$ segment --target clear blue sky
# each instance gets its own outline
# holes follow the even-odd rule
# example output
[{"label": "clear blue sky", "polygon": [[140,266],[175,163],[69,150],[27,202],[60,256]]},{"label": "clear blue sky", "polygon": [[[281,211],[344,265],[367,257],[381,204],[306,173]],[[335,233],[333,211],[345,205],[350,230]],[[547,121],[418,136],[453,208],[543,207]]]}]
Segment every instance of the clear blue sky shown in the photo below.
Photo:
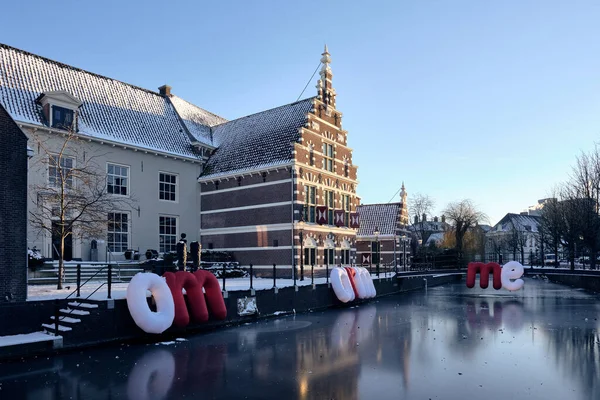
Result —
[{"label": "clear blue sky", "polygon": [[[97,2],[77,1],[13,1],[3,4],[0,42],[149,89],[169,83],[174,93],[204,108],[230,119],[295,101],[317,65],[325,42],[329,45],[339,108],[344,114],[344,123],[359,171],[359,193],[364,203],[388,202],[404,180],[409,194],[419,192],[434,197],[438,214],[448,202],[470,197],[494,224],[507,212],[519,212],[547,195],[555,184],[566,179],[577,154],[592,147],[600,134],[600,1],[396,1],[314,2],[254,1],[222,2],[176,1],[117,1]],[[316,94],[313,81],[303,97]]]}]

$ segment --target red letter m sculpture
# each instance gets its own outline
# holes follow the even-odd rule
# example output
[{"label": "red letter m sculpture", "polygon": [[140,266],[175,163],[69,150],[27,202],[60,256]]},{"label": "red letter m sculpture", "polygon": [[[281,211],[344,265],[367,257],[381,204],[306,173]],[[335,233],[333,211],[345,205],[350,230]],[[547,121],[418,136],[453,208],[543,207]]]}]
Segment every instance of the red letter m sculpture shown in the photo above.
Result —
[{"label": "red letter m sculpture", "polygon": [[484,289],[488,287],[489,283],[489,274],[493,272],[493,285],[494,289],[498,290],[502,288],[501,276],[502,268],[499,264],[493,262],[485,264],[480,262],[472,262],[468,264],[466,282],[466,286],[472,289],[475,285],[475,279],[478,272],[480,275],[480,287]]}]

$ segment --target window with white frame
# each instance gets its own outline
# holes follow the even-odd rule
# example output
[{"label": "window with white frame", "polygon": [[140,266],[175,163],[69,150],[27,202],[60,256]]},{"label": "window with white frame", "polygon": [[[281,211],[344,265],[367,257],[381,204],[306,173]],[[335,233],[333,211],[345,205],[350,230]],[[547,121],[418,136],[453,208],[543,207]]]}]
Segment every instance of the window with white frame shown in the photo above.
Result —
[{"label": "window with white frame", "polygon": [[121,195],[125,196],[129,195],[129,167],[115,164],[107,163],[107,192],[110,194]]},{"label": "window with white frame", "polygon": [[159,216],[159,250],[161,253],[172,252],[176,252],[177,234],[177,217],[167,216]]},{"label": "window with white frame", "polygon": [[113,213],[108,213],[108,228],[107,245],[110,252],[116,253],[125,252],[129,247],[129,215],[126,213],[121,213],[115,212]]},{"label": "window with white frame", "polygon": [[316,248],[305,248],[304,251],[304,257],[303,261],[304,265],[316,265]]},{"label": "window with white frame", "polygon": [[177,197],[177,175],[161,172],[159,174],[159,199],[169,201],[176,201]]},{"label": "window with white frame", "polygon": [[325,200],[325,204],[328,208],[328,225],[334,225],[334,193],[333,191],[325,190],[324,193]]},{"label": "window with white frame", "polygon": [[342,195],[342,204],[344,212],[344,226],[348,227],[349,225],[351,205],[350,200],[350,195]]},{"label": "window with white frame", "polygon": [[323,168],[328,171],[333,172],[333,145],[328,143],[323,143]]},{"label": "window with white frame", "polygon": [[59,187],[64,184],[64,188],[72,188],[74,183],[73,174],[73,170],[75,162],[73,158],[65,156],[55,155],[50,155],[48,164],[49,182],[50,186]]},{"label": "window with white frame", "polygon": [[325,249],[324,250],[324,264],[329,265],[335,265],[335,249],[331,248],[327,248]]},{"label": "window with white frame", "polygon": [[312,223],[316,222],[316,187],[312,186],[304,186],[305,192],[304,194],[305,198],[304,221],[307,222],[312,222]]}]

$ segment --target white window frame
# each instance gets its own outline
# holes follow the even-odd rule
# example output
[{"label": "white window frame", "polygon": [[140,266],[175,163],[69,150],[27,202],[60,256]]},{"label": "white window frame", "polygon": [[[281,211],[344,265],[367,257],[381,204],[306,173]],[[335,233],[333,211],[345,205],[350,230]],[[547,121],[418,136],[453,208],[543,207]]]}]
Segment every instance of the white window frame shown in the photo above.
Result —
[{"label": "white window frame", "polygon": [[[131,247],[131,225],[132,221],[131,217],[131,213],[123,211],[116,211],[108,213],[110,214],[107,217],[107,247],[111,254],[124,254],[125,251]],[[127,234],[127,241],[125,250],[121,251],[116,251],[110,250],[110,243],[108,237],[111,232],[109,229],[109,225],[110,221],[109,216],[111,214],[127,215],[127,231],[114,231],[111,233]],[[114,241],[111,243],[115,243]]]},{"label": "white window frame", "polygon": [[323,162],[323,169],[329,172],[333,172],[334,170],[335,161],[334,148],[333,144],[327,142],[323,142],[322,150]]},{"label": "white window frame", "polygon": [[[52,166],[53,160],[51,159],[60,157],[61,162],[66,159],[72,160],[72,165],[70,169],[71,171],[76,168],[76,158],[67,155],[50,154],[48,157],[48,167],[47,171],[48,175],[48,179],[47,181],[49,186],[57,188],[60,187],[60,182],[52,184],[51,180],[51,176],[50,169],[52,168],[57,169],[57,166]],[[67,181],[66,189],[74,189],[76,186],[76,181],[73,175],[71,175],[71,184],[69,185]],[[56,174],[55,178],[59,179],[61,177]],[[66,167],[62,166],[60,167],[64,169]]]},{"label": "white window frame", "polygon": [[[115,196],[130,197],[131,189],[131,167],[128,165],[120,164],[112,162],[107,162],[106,167],[107,180],[106,187],[107,193]],[[120,168],[127,168],[127,178],[126,176],[127,181],[126,185],[119,185],[119,187],[126,186],[126,193],[125,195],[118,193],[112,193],[108,192],[109,180],[109,176],[118,177],[123,178],[123,176],[109,173],[109,166],[113,165]]]},{"label": "white window frame", "polygon": [[[158,176],[158,195],[159,201],[171,203],[178,203],[179,197],[179,174],[163,171],[159,171]],[[174,200],[166,199],[161,199],[161,192],[170,193],[172,192],[161,191],[161,183],[165,185],[170,185],[168,186],[174,185],[175,187],[174,196]],[[161,175],[175,176],[175,184],[164,182],[161,181]]]},{"label": "white window frame", "polygon": [[[176,251],[176,245],[178,241],[179,223],[179,217],[173,215],[159,214],[158,223],[159,227],[158,234],[158,245],[159,253],[163,254],[163,253]],[[173,234],[161,234],[161,218],[171,218],[175,220],[175,233]],[[161,249],[161,236],[173,236],[175,237],[174,248],[168,251],[163,247]]]}]

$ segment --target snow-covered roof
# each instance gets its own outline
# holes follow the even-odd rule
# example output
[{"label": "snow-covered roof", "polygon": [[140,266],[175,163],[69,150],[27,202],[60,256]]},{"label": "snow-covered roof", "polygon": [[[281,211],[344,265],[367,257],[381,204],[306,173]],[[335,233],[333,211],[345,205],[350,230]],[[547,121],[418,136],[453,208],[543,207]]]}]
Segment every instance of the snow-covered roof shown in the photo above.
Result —
[{"label": "snow-covered roof", "polygon": [[209,112],[186,101],[173,94],[169,99],[186,127],[192,136],[199,142],[213,146],[214,146],[212,133],[210,127],[227,122],[227,120],[219,116]]},{"label": "snow-covered roof", "polygon": [[233,120],[216,126],[212,128],[213,142],[218,148],[210,157],[200,178],[212,177],[255,169],[266,168],[289,163],[293,158],[293,143],[298,142],[300,138],[300,128],[306,123],[308,114],[313,105],[313,98],[308,98],[300,101]]},{"label": "snow-covered roof", "polygon": [[521,231],[525,231],[538,232],[538,228],[540,217],[535,215],[526,215],[520,214],[508,213],[492,228],[491,232],[500,232],[509,231],[513,229],[513,223],[516,230]]},{"label": "snow-covered roof", "polygon": [[395,235],[398,225],[398,221],[401,210],[401,203],[390,203],[386,204],[370,204],[358,206],[357,210],[359,214],[359,223],[360,225],[356,236],[373,236],[374,231],[377,229],[379,231],[379,235]]},{"label": "snow-covered roof", "polygon": [[[203,122],[209,126],[224,122],[225,120],[173,96],[170,100],[157,93],[32,54],[0,43],[0,102],[15,120],[40,125],[46,125],[41,111],[36,99],[43,93],[58,91],[65,91],[83,103],[79,109],[78,124],[79,133],[93,137],[186,157],[198,157],[192,145],[194,136],[200,143],[211,144],[209,127],[203,128]],[[192,137],[186,132],[186,127]]]}]

